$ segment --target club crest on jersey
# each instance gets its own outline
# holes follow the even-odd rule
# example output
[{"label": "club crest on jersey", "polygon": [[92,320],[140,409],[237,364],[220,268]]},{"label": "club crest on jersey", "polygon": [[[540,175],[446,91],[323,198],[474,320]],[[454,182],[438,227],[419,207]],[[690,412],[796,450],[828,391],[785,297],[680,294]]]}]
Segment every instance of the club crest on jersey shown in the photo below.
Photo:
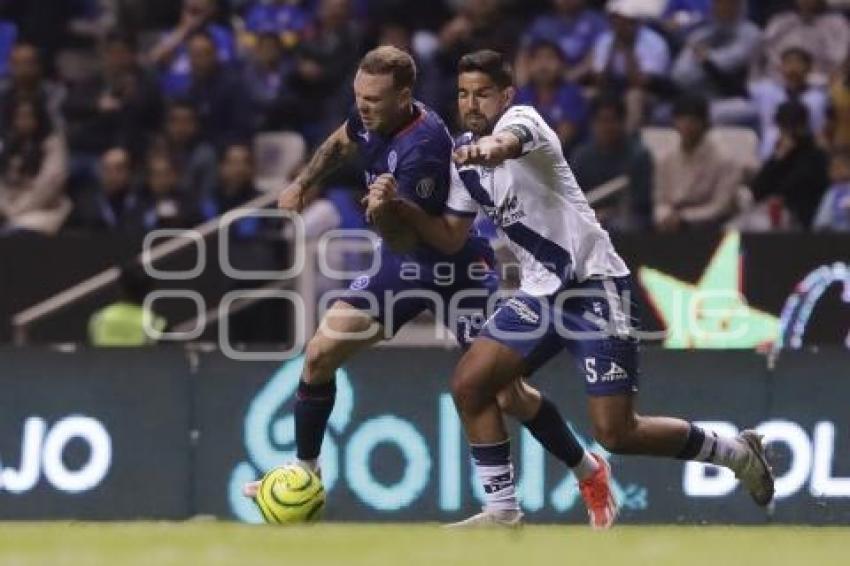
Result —
[{"label": "club crest on jersey", "polygon": [[397,166],[398,160],[398,156],[396,150],[391,150],[388,156],[387,165],[389,173],[394,174]]},{"label": "club crest on jersey", "polygon": [[359,276],[351,283],[350,288],[353,290],[360,290],[364,289],[369,285],[370,281],[370,277],[366,275]]},{"label": "club crest on jersey", "polygon": [[434,179],[429,177],[426,177],[418,182],[415,188],[416,194],[421,198],[426,199],[432,196],[436,187],[436,183]]}]

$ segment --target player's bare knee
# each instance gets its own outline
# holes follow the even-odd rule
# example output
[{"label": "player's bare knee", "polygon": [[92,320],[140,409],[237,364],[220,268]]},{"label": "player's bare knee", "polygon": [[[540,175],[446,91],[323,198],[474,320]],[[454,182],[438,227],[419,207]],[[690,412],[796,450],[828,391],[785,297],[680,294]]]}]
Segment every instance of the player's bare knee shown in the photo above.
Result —
[{"label": "player's bare knee", "polygon": [[632,432],[629,428],[618,423],[594,423],[593,427],[594,439],[608,451],[615,454],[625,454],[631,452],[632,440]]},{"label": "player's bare knee", "polygon": [[479,380],[474,373],[466,371],[456,371],[451,382],[451,389],[452,395],[458,410],[465,414],[477,414],[487,407],[488,403],[483,390],[479,384]]}]

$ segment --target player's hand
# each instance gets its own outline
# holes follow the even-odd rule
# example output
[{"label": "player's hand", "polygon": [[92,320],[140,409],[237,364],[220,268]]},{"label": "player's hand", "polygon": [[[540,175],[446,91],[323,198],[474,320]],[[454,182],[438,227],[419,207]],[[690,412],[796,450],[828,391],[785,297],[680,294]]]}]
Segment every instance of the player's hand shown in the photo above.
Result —
[{"label": "player's hand", "polygon": [[376,217],[385,211],[388,204],[394,200],[397,196],[397,182],[391,174],[382,174],[369,186],[368,194],[361,201],[366,207],[366,217],[369,222],[374,222]]},{"label": "player's hand", "polygon": [[460,166],[471,165],[494,166],[499,164],[501,160],[496,158],[494,145],[486,142],[478,142],[463,146],[454,151],[453,158],[456,164]]}]

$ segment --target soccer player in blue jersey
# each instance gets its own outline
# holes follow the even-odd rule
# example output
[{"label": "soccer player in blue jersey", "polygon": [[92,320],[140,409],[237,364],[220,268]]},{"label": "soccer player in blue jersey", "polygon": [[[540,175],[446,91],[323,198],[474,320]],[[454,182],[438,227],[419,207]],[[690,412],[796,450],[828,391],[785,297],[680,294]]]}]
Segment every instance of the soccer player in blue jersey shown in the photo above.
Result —
[{"label": "soccer player in blue jersey", "polygon": [[[297,392],[295,411],[295,430],[298,464],[316,472],[322,440],[335,401],[335,371],[354,353],[384,338],[384,328],[390,336],[424,310],[433,310],[451,328],[462,345],[473,337],[471,317],[458,316],[459,311],[482,315],[498,281],[492,269],[493,252],[485,240],[471,235],[448,254],[418,240],[414,231],[388,215],[374,220],[386,243],[378,251],[381,266],[375,275],[355,278],[348,292],[333,303],[306,348],[304,368]],[[300,212],[305,195],[349,158],[359,157],[369,186],[381,175],[391,175],[397,183],[397,191],[427,215],[443,215],[449,195],[453,140],[438,115],[411,97],[416,71],[410,56],[394,47],[380,47],[364,56],[354,80],[356,104],[347,121],[320,146],[298,178],[280,195],[279,208]],[[582,484],[582,493],[610,496],[609,474],[598,458],[583,449],[551,402],[519,379],[519,373],[497,395],[501,410],[518,418],[549,452],[569,466]],[[588,506],[593,525],[607,527],[614,521],[615,509],[609,509],[604,520],[593,520],[594,507]],[[258,482],[252,482],[244,487],[246,496],[255,496]],[[508,524],[518,524],[522,513],[514,514]],[[455,301],[463,292],[479,290]],[[453,274],[448,280],[440,275]]]},{"label": "soccer player in blue jersey", "polygon": [[503,232],[522,267],[521,289],[491,316],[457,366],[452,379],[452,391],[469,440],[474,461],[487,498],[484,511],[460,524],[465,526],[509,522],[518,514],[508,437],[495,400],[500,389],[520,375],[529,375],[560,351],[569,350],[586,382],[590,415],[596,439],[612,453],[657,456],[709,462],[732,469],[759,505],[767,505],[774,496],[774,481],[759,435],[748,430],[733,438],[724,438],[680,419],[638,415],[635,404],[638,382],[638,342],[634,330],[630,272],[595,217],[563,156],[558,137],[532,106],[513,106],[514,89],[510,69],[497,52],[485,50],[464,56],[459,63],[458,102],[461,119],[470,133],[466,145],[458,147],[453,157],[457,165],[444,216],[429,215],[397,189],[392,175],[383,175],[370,186],[369,213],[378,218],[391,216],[415,228],[418,237],[448,254],[463,246],[476,213],[483,210]]}]

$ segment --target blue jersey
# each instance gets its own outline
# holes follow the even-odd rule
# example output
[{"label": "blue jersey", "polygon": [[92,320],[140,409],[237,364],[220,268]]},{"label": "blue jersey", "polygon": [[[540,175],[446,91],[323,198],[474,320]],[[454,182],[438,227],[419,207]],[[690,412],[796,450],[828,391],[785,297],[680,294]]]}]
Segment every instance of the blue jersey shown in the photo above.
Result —
[{"label": "blue jersey", "polygon": [[[430,215],[439,216],[444,213],[449,193],[451,157],[453,149],[453,140],[441,118],[433,110],[418,102],[415,105],[416,114],[410,122],[391,135],[385,135],[367,130],[363,125],[356,108],[352,108],[347,121],[346,129],[348,137],[357,144],[367,186],[382,174],[390,173],[396,179],[400,196],[415,203]],[[382,254],[395,256],[395,260],[409,261],[422,264],[422,279],[431,282],[434,263],[466,264],[482,260],[493,266],[493,252],[486,240],[472,234],[464,247],[456,254],[449,256],[423,243],[407,254],[396,254],[383,245]]]}]

